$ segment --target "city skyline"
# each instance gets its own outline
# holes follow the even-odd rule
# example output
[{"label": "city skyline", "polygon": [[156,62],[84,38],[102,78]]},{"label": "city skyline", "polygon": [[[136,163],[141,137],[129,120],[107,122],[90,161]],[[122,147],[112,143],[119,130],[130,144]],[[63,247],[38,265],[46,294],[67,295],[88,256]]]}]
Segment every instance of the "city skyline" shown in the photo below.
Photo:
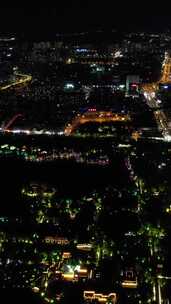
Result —
[{"label": "city skyline", "polygon": [[171,34],[169,30],[170,18],[165,9],[161,14],[151,10],[145,3],[130,4],[101,2],[84,3],[73,1],[68,4],[59,2],[57,8],[36,8],[29,5],[25,8],[4,8],[0,10],[0,163],[1,170],[0,181],[0,283],[6,294],[13,294],[17,290],[17,303],[29,300],[32,304],[99,304],[171,304],[171,220]]}]

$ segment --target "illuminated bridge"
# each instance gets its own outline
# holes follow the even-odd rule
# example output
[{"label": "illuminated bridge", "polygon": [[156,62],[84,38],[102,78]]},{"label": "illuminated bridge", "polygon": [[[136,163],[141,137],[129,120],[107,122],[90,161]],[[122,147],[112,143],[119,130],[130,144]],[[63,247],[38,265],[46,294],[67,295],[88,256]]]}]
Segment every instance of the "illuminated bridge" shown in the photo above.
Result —
[{"label": "illuminated bridge", "polygon": [[124,122],[131,121],[131,119],[129,115],[117,114],[110,111],[97,111],[94,109],[92,109],[82,115],[78,114],[73,120],[70,124],[67,125],[64,131],[64,134],[67,136],[72,135],[80,125],[84,124],[88,122],[95,122],[99,123],[110,122]]}]

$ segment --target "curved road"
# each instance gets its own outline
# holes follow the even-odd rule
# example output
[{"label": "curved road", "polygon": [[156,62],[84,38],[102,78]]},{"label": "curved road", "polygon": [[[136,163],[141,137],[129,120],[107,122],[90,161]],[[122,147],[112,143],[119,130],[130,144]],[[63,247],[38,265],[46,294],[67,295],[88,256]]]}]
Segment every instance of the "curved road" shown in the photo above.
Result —
[{"label": "curved road", "polygon": [[31,81],[32,80],[32,76],[31,75],[27,75],[18,73],[15,73],[15,76],[21,77],[19,79],[13,82],[8,84],[9,85],[4,85],[0,86],[0,90],[2,91],[10,88],[13,87],[24,84],[26,84],[26,83]]},{"label": "curved road", "polygon": [[113,113],[110,111],[88,111],[82,115],[78,114],[73,120],[70,124],[68,124],[64,131],[64,134],[68,136],[73,134],[78,127],[83,124],[87,122],[99,122],[97,123],[109,122],[124,121],[122,122],[130,121],[131,119],[129,115],[124,115]]}]

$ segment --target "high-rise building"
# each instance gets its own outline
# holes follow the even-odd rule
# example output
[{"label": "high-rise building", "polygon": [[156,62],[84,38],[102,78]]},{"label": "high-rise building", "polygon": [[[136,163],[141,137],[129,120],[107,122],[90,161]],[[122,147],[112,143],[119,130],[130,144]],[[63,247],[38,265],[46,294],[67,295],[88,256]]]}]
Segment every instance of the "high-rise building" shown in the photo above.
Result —
[{"label": "high-rise building", "polygon": [[12,74],[14,62],[15,48],[15,37],[9,38],[4,38],[0,37],[0,82],[2,83],[9,79],[10,75]]},{"label": "high-rise building", "polygon": [[139,75],[127,75],[126,82],[126,95],[134,95],[134,96],[138,94],[139,88],[140,79]]}]

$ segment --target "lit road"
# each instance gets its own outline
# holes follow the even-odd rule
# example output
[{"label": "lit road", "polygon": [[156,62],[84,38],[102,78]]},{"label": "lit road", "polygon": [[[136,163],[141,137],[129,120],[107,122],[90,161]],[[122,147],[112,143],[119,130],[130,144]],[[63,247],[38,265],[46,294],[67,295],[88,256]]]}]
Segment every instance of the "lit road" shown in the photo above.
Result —
[{"label": "lit road", "polygon": [[0,128],[0,133],[12,134],[17,135],[32,135],[32,136],[36,135],[45,136],[43,135],[52,136],[60,136],[65,135],[63,131],[59,131],[47,130],[49,129],[45,130],[42,130],[38,131],[40,130],[24,129],[14,129]]},{"label": "lit road", "polygon": [[6,85],[4,85],[0,86],[0,90],[2,91],[13,87],[21,85],[25,85],[26,84],[32,80],[32,76],[30,75],[26,75],[18,73],[15,73],[15,77],[16,75],[19,79],[12,82]]},{"label": "lit road", "polygon": [[161,101],[156,98],[156,94],[158,90],[159,86],[160,83],[165,84],[171,83],[171,59],[167,53],[165,55],[164,63],[163,61],[162,74],[160,79],[158,82],[149,84],[144,84],[143,87],[144,95],[146,99],[148,105],[151,109],[155,109],[154,113],[158,128],[161,132],[163,136],[166,141],[170,141],[171,139],[171,132],[169,129],[169,123],[168,119],[163,111],[163,110],[160,109],[160,105]]},{"label": "lit road", "polygon": [[23,114],[19,113],[15,115],[5,124],[6,125],[0,127],[0,133],[13,134],[17,135],[21,134],[30,135],[41,135],[54,136],[58,135],[59,136],[64,135],[64,132],[62,131],[57,131],[49,129],[36,130],[34,129],[27,129],[23,128],[21,129],[17,128],[17,129],[12,127],[12,126],[18,118],[23,118],[24,116]]},{"label": "lit road", "polygon": [[70,124],[68,124],[64,131],[65,135],[67,136],[72,135],[79,126],[85,123],[90,122],[96,122],[100,123],[107,122],[116,122],[120,121],[125,122],[132,120],[131,119],[129,115],[124,115],[113,113],[109,111],[96,111],[96,109],[91,109],[82,115],[78,114],[73,120]]},{"label": "lit road", "polygon": [[171,59],[168,55],[167,53],[165,56],[165,58],[163,63],[163,67],[162,76],[159,82],[162,83],[171,83]]}]

